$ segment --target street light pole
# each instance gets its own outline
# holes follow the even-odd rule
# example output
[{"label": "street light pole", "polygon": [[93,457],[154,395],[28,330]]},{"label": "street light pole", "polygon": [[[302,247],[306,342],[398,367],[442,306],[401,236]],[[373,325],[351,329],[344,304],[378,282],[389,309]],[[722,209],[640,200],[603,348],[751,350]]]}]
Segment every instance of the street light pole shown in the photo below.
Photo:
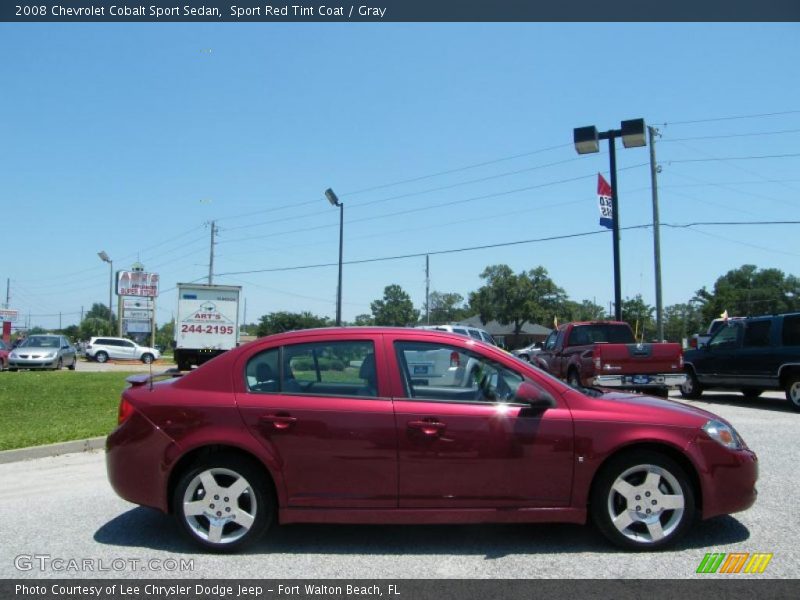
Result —
[{"label": "street light pole", "polygon": [[339,245],[338,278],[336,312],[336,319],[335,323],[337,327],[341,325],[342,288],[343,245],[343,204],[330,187],[325,192],[325,196],[332,205],[340,209]]},{"label": "street light pole", "polygon": [[664,341],[663,305],[662,300],[661,263],[660,238],[660,225],[657,180],[657,174],[661,168],[657,165],[655,151],[655,137],[660,134],[655,127],[648,126],[650,145],[651,187],[652,191],[653,225],[654,255],[655,284],[656,302],[656,313],[657,335],[658,341]]},{"label": "street light pole", "polygon": [[112,307],[113,285],[113,262],[104,250],[98,253],[98,255],[103,262],[107,262],[109,265],[109,300],[108,304],[109,308],[109,325],[112,336],[113,334],[113,316]]},{"label": "street light pole", "polygon": [[607,139],[609,143],[610,171],[612,194],[612,224],[614,275],[614,292],[615,296],[614,305],[615,320],[622,321],[621,278],[619,240],[619,228],[620,224],[617,185],[615,142],[617,137],[621,137],[625,148],[646,146],[645,129],[645,124],[643,119],[621,121],[621,128],[598,132],[595,126],[575,128],[573,134],[576,151],[580,154],[595,153],[599,151],[599,140]]}]

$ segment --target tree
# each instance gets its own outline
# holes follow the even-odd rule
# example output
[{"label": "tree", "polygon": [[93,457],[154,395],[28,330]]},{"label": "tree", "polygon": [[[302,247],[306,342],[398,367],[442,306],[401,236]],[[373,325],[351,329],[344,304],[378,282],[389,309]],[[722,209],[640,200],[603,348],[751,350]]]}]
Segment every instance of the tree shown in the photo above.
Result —
[{"label": "tree", "polygon": [[307,311],[300,313],[296,313],[281,311],[267,314],[261,317],[256,334],[260,337],[273,334],[287,331],[325,327],[331,324],[327,318],[314,315]]},{"label": "tree", "polygon": [[477,310],[484,324],[493,319],[503,324],[514,324],[514,335],[518,335],[525,323],[550,323],[567,300],[566,293],[551,280],[545,267],[540,266],[528,271],[515,274],[508,265],[493,265],[487,267],[479,276],[488,282],[476,291],[471,293],[469,299],[470,307]]},{"label": "tree", "polygon": [[587,321],[604,320],[608,316],[604,307],[589,300],[583,300],[579,303],[568,299],[564,304],[563,313],[557,315],[562,319],[570,321]]},{"label": "tree", "polygon": [[429,294],[429,314],[430,322],[436,324],[444,324],[461,320],[468,316],[464,304],[464,297],[460,294],[434,291]]},{"label": "tree", "polygon": [[374,321],[372,316],[368,314],[360,314],[355,317],[354,325],[359,326],[369,326],[374,325]]},{"label": "tree", "polygon": [[707,323],[718,317],[726,310],[730,316],[749,316],[797,311],[800,307],[800,280],[792,275],[785,275],[781,270],[772,268],[759,270],[755,265],[744,265],[736,269],[732,270],[717,279],[712,292],[707,291],[705,287],[698,291],[695,297],[702,305],[703,321]]},{"label": "tree", "polygon": [[665,307],[663,319],[664,321],[664,333],[666,340],[674,342],[679,342],[690,337],[694,334],[706,329],[701,309],[697,302],[689,301],[691,302],[680,304],[676,304]]},{"label": "tree", "polygon": [[409,295],[399,285],[393,284],[385,287],[383,298],[372,302],[371,307],[374,324],[380,326],[405,326],[416,323],[419,317],[419,311],[415,309]]},{"label": "tree", "polygon": [[157,328],[155,340],[156,345],[163,349],[171,348],[175,340],[174,331],[174,321],[170,320],[159,328]]},{"label": "tree", "polygon": [[[107,318],[87,317],[79,324],[79,338],[82,340],[88,340],[92,337],[103,336],[111,336],[116,335],[116,331],[111,324],[110,326]],[[106,309],[106,315],[109,313]]]},{"label": "tree", "polygon": [[655,332],[653,318],[654,308],[643,301],[641,294],[637,294],[634,298],[625,298],[622,302],[622,320],[628,322],[634,330],[638,339],[650,339]]}]

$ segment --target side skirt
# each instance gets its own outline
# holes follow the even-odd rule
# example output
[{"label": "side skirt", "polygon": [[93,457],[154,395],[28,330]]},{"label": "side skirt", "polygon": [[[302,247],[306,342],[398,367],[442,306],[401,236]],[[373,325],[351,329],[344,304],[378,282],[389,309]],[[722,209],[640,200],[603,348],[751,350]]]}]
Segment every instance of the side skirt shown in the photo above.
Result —
[{"label": "side skirt", "polygon": [[353,524],[450,524],[495,523],[568,523],[585,524],[587,519],[586,509],[566,508],[482,509],[325,509],[283,508],[278,511],[280,524],[303,523]]}]

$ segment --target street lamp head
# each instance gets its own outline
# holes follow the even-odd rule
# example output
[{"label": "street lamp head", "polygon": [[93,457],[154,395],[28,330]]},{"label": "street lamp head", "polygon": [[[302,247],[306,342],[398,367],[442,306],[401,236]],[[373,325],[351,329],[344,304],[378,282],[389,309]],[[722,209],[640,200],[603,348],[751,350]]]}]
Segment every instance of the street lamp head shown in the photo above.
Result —
[{"label": "street lamp head", "polygon": [[99,258],[100,257],[103,262],[111,263],[111,259],[110,258],[105,251],[102,251],[98,253]]},{"label": "street lamp head", "polygon": [[646,146],[645,129],[645,124],[644,119],[632,119],[632,120],[621,121],[621,135],[624,147],[627,148]]},{"label": "street lamp head", "polygon": [[598,132],[595,126],[587,126],[587,127],[574,128],[574,143],[576,151],[581,154],[595,153],[599,151],[599,141]]},{"label": "street lamp head", "polygon": [[325,191],[325,195],[329,202],[334,206],[342,206],[338,198],[331,188],[329,188]]}]

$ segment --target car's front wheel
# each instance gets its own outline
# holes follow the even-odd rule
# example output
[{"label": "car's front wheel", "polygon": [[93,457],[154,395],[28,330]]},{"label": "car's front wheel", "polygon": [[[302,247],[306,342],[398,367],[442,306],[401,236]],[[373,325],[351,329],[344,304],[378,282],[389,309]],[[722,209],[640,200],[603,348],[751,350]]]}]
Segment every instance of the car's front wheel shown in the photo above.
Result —
[{"label": "car's front wheel", "polygon": [[255,541],[262,536],[274,518],[275,504],[266,478],[262,470],[252,462],[235,455],[222,454],[205,458],[184,474],[176,487],[173,499],[174,511],[181,527],[191,539],[205,548],[222,552],[233,552]]},{"label": "car's front wheel", "polygon": [[104,363],[108,361],[108,355],[106,352],[100,351],[95,354],[95,360],[99,363]]},{"label": "car's front wheel", "polygon": [[146,353],[142,355],[141,360],[144,364],[148,364],[152,363],[154,359],[153,355],[149,353]]},{"label": "car's front wheel", "polygon": [[662,548],[675,542],[690,526],[695,514],[694,491],[685,472],[675,461],[657,452],[643,451],[614,458],[601,472],[593,487],[591,501],[591,511],[594,521],[603,534],[612,542],[624,548],[639,550],[653,550]]},{"label": "car's front wheel", "polygon": [[800,375],[791,375],[786,383],[785,391],[787,399],[794,410],[800,412]]},{"label": "car's front wheel", "polygon": [[699,399],[703,393],[703,389],[692,368],[686,368],[686,378],[684,382],[680,387],[680,391],[682,396],[689,399]]}]

